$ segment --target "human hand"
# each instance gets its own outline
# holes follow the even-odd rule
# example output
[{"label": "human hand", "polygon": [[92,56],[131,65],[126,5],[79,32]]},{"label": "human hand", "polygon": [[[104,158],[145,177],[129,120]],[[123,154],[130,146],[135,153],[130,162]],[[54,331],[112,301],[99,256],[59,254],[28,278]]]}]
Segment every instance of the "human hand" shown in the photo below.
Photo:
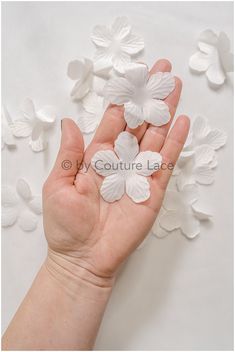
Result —
[{"label": "human hand", "polygon": [[[150,198],[145,202],[136,204],[125,194],[120,200],[113,203],[106,203],[101,196],[99,190],[103,179],[90,166],[87,172],[78,171],[78,167],[82,162],[89,166],[92,157],[98,150],[112,149],[115,141],[120,132],[126,130],[134,134],[138,139],[141,151],[149,150],[161,153],[164,163],[175,164],[187,137],[189,126],[189,119],[184,116],[178,118],[171,131],[167,136],[181,93],[181,81],[176,77],[175,90],[164,100],[169,106],[172,119],[168,124],[160,127],[144,124],[134,130],[128,128],[123,117],[123,108],[115,105],[108,107],[91,143],[85,151],[82,134],[74,122],[69,119],[63,119],[61,145],[55,165],[43,188],[44,227],[49,249],[48,256],[50,263],[55,263],[77,275],[85,277],[94,284],[101,285],[111,285],[116,272],[120,265],[128,256],[145,238],[152,226],[160,209],[164,195],[172,170],[167,169],[158,171],[149,178],[151,194]],[[151,70],[151,74],[158,71],[162,72],[171,70],[171,64],[166,60],[159,60]],[[69,160],[71,168],[66,170],[62,167],[64,160]]]}]

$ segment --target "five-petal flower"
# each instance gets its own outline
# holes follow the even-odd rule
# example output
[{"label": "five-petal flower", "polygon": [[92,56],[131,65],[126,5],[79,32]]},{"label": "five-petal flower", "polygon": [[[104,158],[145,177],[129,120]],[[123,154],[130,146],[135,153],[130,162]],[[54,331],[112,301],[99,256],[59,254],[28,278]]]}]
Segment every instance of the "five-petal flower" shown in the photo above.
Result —
[{"label": "five-petal flower", "polygon": [[142,64],[131,64],[125,72],[125,77],[116,77],[109,80],[104,89],[104,94],[107,100],[114,104],[120,105],[124,104],[124,117],[127,123],[130,128],[135,128],[142,124],[145,121],[154,125],[159,126],[166,124],[170,119],[170,114],[168,105],[163,100],[175,89],[175,80],[172,74],[168,72],[160,72],[153,74],[149,77],[149,74],[147,66]]},{"label": "five-petal flower", "polygon": [[212,86],[217,87],[221,86],[225,81],[227,72],[233,72],[233,55],[230,51],[230,43],[229,39],[226,34],[222,32],[217,36],[213,31],[208,29],[201,33],[198,42],[199,51],[194,54],[190,57],[189,64],[191,69],[197,72],[205,72],[208,79]]},{"label": "five-petal flower", "polygon": [[159,169],[161,165],[162,158],[160,154],[156,152],[147,151],[139,153],[139,146],[137,138],[129,132],[122,132],[119,135],[114,144],[114,150],[109,150],[99,151],[92,157],[91,165],[98,174],[105,177],[101,187],[100,192],[104,200],[108,202],[113,202],[120,199],[126,193],[134,202],[138,203],[146,201],[150,196],[150,185],[146,177],[151,175]]},{"label": "five-petal flower", "polygon": [[[161,227],[169,232],[179,228],[185,236],[189,238],[193,238],[200,233],[200,220],[205,220],[209,219],[211,215],[198,203],[198,193],[196,185],[187,185],[183,187],[181,192],[174,191],[170,190],[166,192],[163,202],[163,207],[167,210],[158,220]],[[164,232],[159,235],[163,236]]]},{"label": "five-petal flower", "polygon": [[45,130],[49,128],[54,122],[56,118],[56,113],[54,107],[50,106],[45,106],[41,109],[36,111],[32,99],[26,98],[23,103],[21,109],[23,117],[12,122],[12,131],[14,136],[19,137],[25,137],[30,136],[29,144],[34,152],[39,152],[43,150],[47,147],[47,142],[45,138]]},{"label": "five-petal flower", "polygon": [[131,61],[131,56],[135,55],[144,49],[144,43],[143,38],[139,36],[131,33],[131,27],[126,17],[118,17],[114,22],[110,28],[105,26],[98,25],[94,27],[91,36],[92,41],[98,47],[97,51],[95,55],[95,59],[99,62],[101,62],[108,67],[114,67],[115,70],[121,73],[124,73],[126,65]]}]

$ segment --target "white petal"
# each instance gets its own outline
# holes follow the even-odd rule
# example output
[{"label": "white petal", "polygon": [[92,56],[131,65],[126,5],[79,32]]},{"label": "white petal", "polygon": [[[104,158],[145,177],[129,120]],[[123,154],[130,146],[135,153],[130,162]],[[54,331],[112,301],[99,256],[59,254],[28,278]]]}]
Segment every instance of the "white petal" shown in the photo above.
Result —
[{"label": "white petal", "polygon": [[164,229],[168,231],[172,231],[176,229],[180,228],[181,224],[181,218],[178,212],[178,211],[173,210],[175,211],[168,211],[162,216],[159,219],[160,226]]},{"label": "white petal", "polygon": [[146,201],[150,196],[150,186],[148,181],[147,178],[136,174],[132,176],[127,178],[126,183],[126,192],[129,197],[136,203],[138,203]]},{"label": "white petal", "polygon": [[1,226],[3,227],[7,227],[11,226],[16,222],[18,215],[18,209],[16,208],[2,208],[1,221]]},{"label": "white petal", "polygon": [[114,56],[113,57],[113,66],[116,71],[122,74],[124,74],[128,65],[129,64],[131,60],[129,55],[126,53],[124,52],[120,52]]},{"label": "white petal", "polygon": [[207,145],[200,145],[195,148],[195,162],[197,166],[201,166],[207,164],[211,162],[215,154],[215,152],[213,148],[211,146]]},{"label": "white petal", "polygon": [[137,64],[131,63],[127,68],[125,72],[125,78],[132,84],[137,88],[140,88],[145,86],[148,78],[148,69],[146,65],[142,64]]},{"label": "white petal", "polygon": [[26,98],[21,105],[20,109],[23,113],[25,119],[32,120],[34,120],[36,115],[35,110],[34,104],[32,100],[30,98]]},{"label": "white petal", "polygon": [[56,110],[54,106],[46,105],[48,106],[45,106],[41,109],[37,111],[37,117],[39,120],[48,124],[53,124],[56,119]]},{"label": "white petal", "polygon": [[203,166],[202,166],[195,168],[194,173],[195,179],[198,183],[208,185],[208,184],[212,184],[214,180],[214,171],[209,167],[205,165]]},{"label": "white petal", "polygon": [[210,61],[207,55],[203,53],[198,51],[190,57],[189,62],[189,66],[193,71],[200,72],[204,72],[208,69],[210,62]]},{"label": "white petal", "polygon": [[90,75],[83,81],[78,81],[74,86],[71,92],[71,96],[73,100],[80,100],[86,96],[86,95],[90,90],[92,86],[93,77],[94,76]]},{"label": "white petal", "polygon": [[41,134],[43,130],[43,125],[40,121],[39,123],[36,123],[33,128],[31,136],[31,139],[34,141],[38,139]]},{"label": "white petal", "polygon": [[225,52],[229,52],[230,50],[230,41],[227,35],[225,34],[227,33],[221,32],[218,37],[218,46],[220,53]]},{"label": "white petal", "polygon": [[218,38],[217,36],[212,30],[208,29],[204,31],[200,34],[199,39],[199,48],[200,46],[200,42],[201,42],[214,46],[217,44]]},{"label": "white petal", "polygon": [[92,133],[97,127],[100,121],[100,120],[99,116],[84,111],[84,113],[78,117],[80,118],[77,121],[77,123],[80,129],[83,133],[88,134]]},{"label": "white petal", "polygon": [[193,131],[193,135],[198,139],[203,138],[208,134],[209,130],[207,120],[204,116],[199,115],[197,116],[196,116],[193,122],[192,131]]},{"label": "white petal", "polygon": [[106,48],[110,45],[112,38],[112,36],[109,29],[105,26],[101,26],[99,25],[94,27],[92,32],[91,35],[91,39],[95,45],[100,46]]},{"label": "white petal", "polygon": [[38,139],[34,140],[30,139],[29,142],[29,144],[34,152],[40,152],[46,149],[47,147],[47,141],[46,143],[45,138],[43,132],[39,137]]},{"label": "white petal", "polygon": [[191,129],[188,134],[187,138],[184,144],[183,150],[186,150],[191,147],[193,140],[193,132],[192,134]]},{"label": "white petal", "polygon": [[91,160],[91,164],[93,168],[96,172],[97,173],[102,176],[108,176],[118,172],[116,168],[119,161],[114,151],[110,150],[102,150],[104,151],[99,151],[93,156]]},{"label": "white petal", "polygon": [[13,124],[12,123],[12,119],[7,108],[4,106],[2,106],[2,120],[3,120],[9,125]]},{"label": "white petal", "polygon": [[134,88],[125,78],[121,77],[117,77],[109,80],[105,86],[104,91],[105,98],[109,101],[114,104],[121,105],[129,101],[131,97],[134,93]]},{"label": "white petal", "polygon": [[160,99],[164,99],[174,90],[175,86],[175,79],[173,75],[171,73],[167,72],[158,72],[152,75],[151,75],[147,84],[147,89],[152,98]]},{"label": "white petal", "polygon": [[223,67],[226,72],[233,72],[234,70],[234,55],[231,53],[223,53],[222,57],[221,55],[221,60]]},{"label": "white petal", "polygon": [[93,79],[92,84],[92,88],[96,94],[97,95],[101,97],[103,97],[104,93],[104,88],[107,82],[107,80],[97,76],[94,76]]},{"label": "white petal", "polygon": [[181,196],[184,203],[188,205],[190,205],[197,201],[199,197],[198,190],[197,186],[193,184],[187,184],[189,185],[185,185],[180,193]]},{"label": "white petal", "polygon": [[2,139],[5,144],[11,147],[15,146],[16,145],[12,132],[11,128],[7,125],[6,124],[2,124]]},{"label": "white petal", "polygon": [[177,178],[176,182],[178,190],[181,191],[186,185],[190,185],[195,184],[195,178],[194,174],[190,174],[190,175],[186,173],[182,172],[177,176]]},{"label": "white petal", "polygon": [[167,231],[160,226],[159,221],[156,220],[152,229],[153,234],[158,238],[163,238],[169,235],[170,233],[171,232]]},{"label": "white petal", "polygon": [[24,231],[29,232],[35,230],[37,226],[38,220],[36,216],[32,213],[28,211],[24,211],[20,216],[18,221],[20,228]]},{"label": "white petal", "polygon": [[123,195],[125,191],[125,182],[123,178],[119,175],[117,174],[113,174],[105,178],[102,184],[100,191],[101,195],[105,201],[109,202],[113,202],[120,199]]},{"label": "white petal", "polygon": [[101,111],[103,107],[103,101],[104,99],[96,94],[95,92],[91,92],[87,94],[85,98],[84,98],[82,103],[85,110],[90,113],[95,114],[98,112],[96,111]]},{"label": "white petal", "polygon": [[1,191],[1,202],[3,207],[11,207],[17,205],[18,201],[18,198],[15,190],[12,186],[4,185],[3,184]]},{"label": "white petal", "polygon": [[113,36],[118,40],[124,39],[130,32],[131,28],[130,23],[129,25],[127,17],[117,17],[112,25],[111,31],[112,35]]},{"label": "white petal", "polygon": [[217,157],[216,154],[215,154],[212,160],[208,165],[212,170],[214,168],[217,167],[218,163]]},{"label": "white petal", "polygon": [[226,133],[218,129],[214,129],[210,131],[204,139],[202,143],[210,145],[214,150],[216,150],[220,148],[225,145],[227,138],[227,137]]},{"label": "white petal", "polygon": [[25,200],[27,201],[31,199],[32,197],[32,193],[29,185],[27,181],[23,179],[18,179],[16,186],[17,191],[20,196]]},{"label": "white petal", "polygon": [[134,55],[138,53],[144,49],[144,41],[142,37],[137,35],[131,34],[129,34],[125,39],[121,41],[120,45],[122,50],[130,55]]},{"label": "white petal", "polygon": [[185,214],[185,215],[182,219],[181,229],[183,233],[186,237],[191,239],[197,236],[200,232],[200,224],[199,220],[195,218],[192,214]]},{"label": "white petal", "polygon": [[114,54],[112,50],[108,48],[99,48],[95,53],[95,64],[96,66],[100,66],[108,71],[112,68],[113,64],[112,61]]},{"label": "white petal", "polygon": [[31,134],[33,127],[32,122],[28,120],[16,120],[12,123],[11,128],[12,132],[14,136],[19,137],[27,137]]},{"label": "white petal", "polygon": [[137,138],[132,134],[128,132],[121,132],[118,137],[115,141],[114,146],[114,150],[118,156],[121,161],[133,161],[136,156],[139,152],[139,147]]},{"label": "white petal", "polygon": [[144,120],[143,111],[141,107],[141,106],[134,104],[136,103],[130,102],[128,102],[124,104],[124,117],[127,124],[129,128],[134,129],[143,124]]},{"label": "white petal", "polygon": [[198,202],[197,202],[192,205],[192,208],[195,215],[198,220],[207,220],[211,218],[212,216],[204,206]]},{"label": "white petal", "polygon": [[145,121],[156,126],[160,126],[164,125],[169,122],[169,121],[171,117],[168,106],[164,101],[153,99],[149,99],[144,105],[143,110]]},{"label": "white petal", "polygon": [[75,61],[71,61],[68,65],[67,74],[70,79],[74,80],[78,80],[83,78],[85,68],[84,66],[84,62],[81,60],[73,60]]},{"label": "white petal", "polygon": [[42,212],[42,198],[39,194],[38,196],[35,196],[31,199],[33,200],[30,200],[28,204],[30,208],[35,214],[40,215]]},{"label": "white petal", "polygon": [[226,77],[223,69],[220,63],[219,62],[217,63],[211,64],[206,72],[206,75],[210,83],[211,83],[216,86],[219,86],[223,84],[225,80]]},{"label": "white petal", "polygon": [[171,211],[175,210],[180,209],[182,203],[180,193],[175,191],[167,190],[164,197],[163,203],[163,207],[167,210]]},{"label": "white petal", "polygon": [[136,165],[136,173],[140,175],[147,176],[149,176],[160,169],[162,161],[162,157],[160,153],[149,151],[145,151],[139,153],[134,161]]}]

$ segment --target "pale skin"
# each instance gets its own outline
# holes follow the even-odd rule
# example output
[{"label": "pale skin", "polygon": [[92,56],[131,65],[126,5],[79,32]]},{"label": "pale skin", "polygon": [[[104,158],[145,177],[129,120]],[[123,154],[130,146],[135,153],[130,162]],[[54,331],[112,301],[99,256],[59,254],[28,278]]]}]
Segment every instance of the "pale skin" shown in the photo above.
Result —
[{"label": "pale skin", "polygon": [[[181,92],[181,81],[175,77],[176,84],[175,89],[166,99],[172,117],[169,123],[160,127],[151,126],[146,123],[134,130],[128,128],[123,117],[123,108],[115,106],[108,107],[91,143],[85,151],[82,134],[74,122],[69,119],[63,119],[61,145],[54,167],[44,185],[43,192],[43,208],[44,228],[48,246],[48,255],[25,298],[3,336],[2,349],[7,350],[92,350],[97,333],[120,266],[145,238],[150,230],[160,209],[168,182],[172,173],[172,169],[160,170],[149,177],[151,196],[147,201],[136,205],[126,194],[118,201],[109,204],[103,200],[99,192],[102,179],[91,167],[87,172],[81,171],[77,174],[77,165],[84,161],[88,166],[92,157],[98,150],[113,149],[114,142],[120,132],[126,130],[136,135],[141,151],[149,150],[160,152],[166,164],[175,164],[189,132],[189,119],[185,116],[179,116],[170,132],[168,133],[177,107]],[[166,60],[159,60],[149,73],[171,71],[171,64]],[[68,170],[63,169],[61,165],[64,160],[70,160],[73,166]]]}]

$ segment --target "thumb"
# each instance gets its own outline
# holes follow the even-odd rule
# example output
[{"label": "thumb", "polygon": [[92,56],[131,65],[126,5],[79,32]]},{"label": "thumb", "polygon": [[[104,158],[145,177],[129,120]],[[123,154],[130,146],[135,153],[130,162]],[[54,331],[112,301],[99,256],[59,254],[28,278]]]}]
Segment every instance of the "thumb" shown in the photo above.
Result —
[{"label": "thumb", "polygon": [[74,179],[78,171],[79,166],[83,160],[84,148],[84,143],[82,134],[80,130],[76,124],[72,119],[66,118],[61,121],[61,128],[62,132],[60,148],[53,168],[49,177],[51,181],[54,180],[54,181],[62,178],[68,183],[73,184]]}]

